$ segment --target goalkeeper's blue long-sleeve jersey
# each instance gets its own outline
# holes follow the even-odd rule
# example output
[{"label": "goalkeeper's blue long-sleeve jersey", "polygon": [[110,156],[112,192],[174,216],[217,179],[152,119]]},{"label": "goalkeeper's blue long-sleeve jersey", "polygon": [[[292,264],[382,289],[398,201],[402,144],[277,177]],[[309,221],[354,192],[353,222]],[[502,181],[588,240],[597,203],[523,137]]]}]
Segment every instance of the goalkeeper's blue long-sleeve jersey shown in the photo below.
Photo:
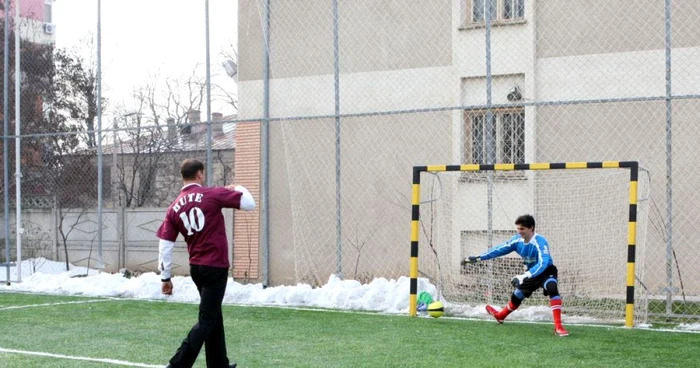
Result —
[{"label": "goalkeeper's blue long-sleeve jersey", "polygon": [[550,254],[548,242],[543,236],[535,233],[528,243],[525,243],[523,238],[518,233],[506,242],[494,247],[480,255],[481,260],[487,260],[503,256],[514,251],[523,258],[523,262],[533,277],[539,275],[549,266],[553,264],[553,260]]}]

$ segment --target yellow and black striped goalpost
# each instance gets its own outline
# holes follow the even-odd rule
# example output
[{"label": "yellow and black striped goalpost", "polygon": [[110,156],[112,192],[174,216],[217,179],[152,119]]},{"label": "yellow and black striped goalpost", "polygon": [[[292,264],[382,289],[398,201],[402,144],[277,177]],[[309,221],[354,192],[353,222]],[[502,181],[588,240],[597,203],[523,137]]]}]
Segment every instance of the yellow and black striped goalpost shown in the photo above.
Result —
[{"label": "yellow and black striped goalpost", "polygon": [[411,225],[410,284],[409,311],[410,316],[416,316],[417,312],[418,259],[419,241],[420,203],[420,180],[422,172],[435,172],[458,171],[467,172],[482,171],[545,170],[568,169],[592,169],[625,168],[630,169],[629,202],[628,239],[625,322],[626,327],[633,327],[634,308],[635,256],[636,239],[638,178],[638,161],[605,161],[603,162],[576,162],[554,163],[532,163],[514,164],[510,163],[496,164],[431,165],[425,166],[414,166],[413,172]]}]

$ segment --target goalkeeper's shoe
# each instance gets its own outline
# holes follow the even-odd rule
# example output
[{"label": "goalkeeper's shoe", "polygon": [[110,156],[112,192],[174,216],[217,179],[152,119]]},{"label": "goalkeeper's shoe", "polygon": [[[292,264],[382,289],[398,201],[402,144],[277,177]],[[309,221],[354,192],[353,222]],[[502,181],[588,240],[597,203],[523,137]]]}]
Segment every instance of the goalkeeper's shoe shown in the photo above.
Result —
[{"label": "goalkeeper's shoe", "polygon": [[567,330],[561,325],[557,326],[555,326],[555,332],[554,330],[555,335],[562,337],[568,336],[569,334]]},{"label": "goalkeeper's shoe", "polygon": [[486,305],[485,310],[486,308],[487,313],[494,317],[499,324],[503,323],[505,319],[505,317],[501,317],[501,315],[500,311],[490,305]]}]

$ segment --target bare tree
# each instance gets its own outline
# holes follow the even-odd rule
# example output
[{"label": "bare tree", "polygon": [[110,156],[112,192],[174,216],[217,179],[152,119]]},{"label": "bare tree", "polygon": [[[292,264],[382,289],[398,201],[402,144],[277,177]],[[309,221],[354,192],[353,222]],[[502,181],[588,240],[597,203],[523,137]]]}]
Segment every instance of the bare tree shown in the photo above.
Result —
[{"label": "bare tree", "polygon": [[[95,69],[94,62],[84,60],[78,52],[57,48],[52,45],[34,41],[33,37],[26,37],[20,44],[22,53],[21,108],[23,134],[29,135],[22,143],[23,198],[51,197],[55,206],[59,228],[63,241],[67,268],[69,263],[66,242],[71,229],[75,227],[89,206],[95,203],[97,191],[97,172],[94,166],[95,148],[94,124],[98,103],[96,96]],[[68,217],[79,212],[75,223],[68,225]],[[55,135],[45,136],[45,132],[60,133]],[[15,97],[12,93],[9,97],[11,105]],[[15,52],[11,43],[9,56]],[[15,88],[10,85],[7,90],[11,91]],[[15,58],[10,57],[11,66]],[[9,117],[9,121],[14,121],[14,117]]]},{"label": "bare tree", "polygon": [[52,245],[50,235],[42,229],[40,225],[29,221],[22,221],[22,228],[24,229],[22,246],[23,253],[29,260],[32,271],[32,273],[36,272],[37,268],[41,267],[46,260],[44,257],[50,256]]},{"label": "bare tree", "polygon": [[[141,207],[147,205],[159,206],[163,202],[159,195],[163,192],[158,186],[157,175],[162,165],[167,161],[168,155],[172,149],[172,145],[159,127],[149,126],[144,127],[142,115],[135,115],[129,122],[124,132],[118,136],[115,147],[118,155],[117,161],[115,166],[117,170],[116,176],[118,193],[124,198],[124,207]],[[170,182],[167,180],[159,182]]]},{"label": "bare tree", "polygon": [[169,77],[162,81],[159,75],[153,76],[143,85],[134,90],[131,101],[131,113],[124,107],[117,110],[119,116],[130,115],[122,121],[122,130],[117,136],[114,148],[118,157],[114,166],[116,170],[116,188],[124,200],[124,207],[162,206],[167,205],[179,188],[179,181],[173,169],[182,158],[182,147],[178,139],[173,140],[167,133],[163,121],[169,118],[174,119],[174,124],[167,129],[188,128],[187,113],[192,110],[199,110],[204,100],[205,85],[201,78],[197,76],[197,68],[194,68],[190,75],[182,77]]},{"label": "bare tree", "polygon": [[358,274],[359,265],[362,258],[362,252],[365,247],[372,239],[379,229],[383,227],[384,223],[384,217],[381,213],[378,217],[379,221],[372,221],[368,224],[365,225],[367,230],[366,232],[362,233],[360,229],[360,225],[356,222],[354,225],[351,236],[345,235],[344,238],[356,251],[357,255],[356,255],[354,271],[354,279],[363,282],[368,282],[373,279],[373,275],[364,275],[364,280],[360,280],[361,277]]},{"label": "bare tree", "polygon": [[147,102],[151,105],[160,107],[160,112],[170,118],[174,118],[177,124],[181,124],[185,123],[188,112],[192,110],[200,110],[205,100],[206,86],[204,77],[198,75],[200,66],[198,65],[191,70],[189,75],[178,77],[167,77],[164,83],[166,87],[161,91],[159,99],[153,98]]},{"label": "bare tree", "polygon": [[223,151],[217,150],[219,151],[215,151],[216,156],[215,158],[218,163],[218,166],[222,168],[218,179],[213,181],[217,185],[226,186],[234,182],[233,175],[234,177],[234,168],[231,162],[226,159]]}]

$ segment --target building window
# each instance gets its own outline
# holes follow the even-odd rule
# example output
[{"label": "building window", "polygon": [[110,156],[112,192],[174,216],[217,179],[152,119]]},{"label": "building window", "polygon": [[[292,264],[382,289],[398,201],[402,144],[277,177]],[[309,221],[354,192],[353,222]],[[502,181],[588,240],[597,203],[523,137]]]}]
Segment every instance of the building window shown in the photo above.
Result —
[{"label": "building window", "polygon": [[473,0],[472,9],[472,22],[484,22],[486,18],[487,6],[490,8],[491,21],[496,20],[497,11],[497,7],[496,5],[498,0]]},{"label": "building window", "polygon": [[44,0],[44,22],[48,23],[52,23],[52,12],[53,0]]},{"label": "building window", "polygon": [[502,19],[520,19],[524,18],[524,0],[503,0],[502,15]]},{"label": "building window", "polygon": [[[487,124],[487,111],[466,111],[466,152],[465,163],[525,163],[525,125],[524,112],[521,108],[516,109],[492,111],[492,124]],[[489,162],[488,149],[493,146],[495,162]],[[493,145],[488,145],[490,137],[493,137]]]},{"label": "building window", "polygon": [[471,11],[468,23],[485,23],[487,10],[490,10],[490,18],[492,22],[518,20],[524,19],[524,0],[466,0],[471,2]]}]

